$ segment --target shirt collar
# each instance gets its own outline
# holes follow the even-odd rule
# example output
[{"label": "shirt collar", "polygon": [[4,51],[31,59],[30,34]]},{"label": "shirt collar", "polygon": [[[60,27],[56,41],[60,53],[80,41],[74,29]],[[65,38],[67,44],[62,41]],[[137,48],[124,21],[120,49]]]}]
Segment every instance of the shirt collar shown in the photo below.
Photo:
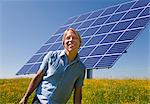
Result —
[{"label": "shirt collar", "polygon": [[[66,50],[63,50],[61,51],[59,56],[62,57],[66,56],[67,58],[65,51]],[[75,60],[71,60],[74,61],[79,61],[80,59],[78,53],[77,56]]]},{"label": "shirt collar", "polygon": [[61,51],[59,56],[61,57],[65,55],[65,50],[63,50]]}]

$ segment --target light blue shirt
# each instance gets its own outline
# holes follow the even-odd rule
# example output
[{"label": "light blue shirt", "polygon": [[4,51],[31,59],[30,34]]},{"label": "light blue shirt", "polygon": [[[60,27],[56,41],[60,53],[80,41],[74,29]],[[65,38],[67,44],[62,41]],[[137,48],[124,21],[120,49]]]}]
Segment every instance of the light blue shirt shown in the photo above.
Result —
[{"label": "light blue shirt", "polygon": [[40,69],[44,71],[45,73],[41,82],[37,88],[36,91],[36,95],[42,104],[66,104],[70,97],[72,92],[75,87],[82,87],[85,74],[85,67],[83,63],[81,62],[79,57],[77,56],[78,57],[69,64],[67,64],[67,57],[64,50],[62,51],[49,52],[44,58],[42,63],[40,67]]}]

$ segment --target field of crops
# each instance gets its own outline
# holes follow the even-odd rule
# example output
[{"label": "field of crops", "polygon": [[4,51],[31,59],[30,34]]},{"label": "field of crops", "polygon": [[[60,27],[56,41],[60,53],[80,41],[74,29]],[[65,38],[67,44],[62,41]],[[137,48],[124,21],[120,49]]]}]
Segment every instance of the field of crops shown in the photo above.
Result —
[{"label": "field of crops", "polygon": [[[82,104],[150,104],[150,81],[148,80],[130,80],[132,79],[120,80],[100,79],[98,80],[94,79],[90,80],[86,79],[84,85],[83,89],[83,93]],[[22,78],[18,79],[0,79],[0,104],[18,104],[18,103],[24,94],[31,79],[27,78]],[[34,94],[32,94],[29,99],[29,104],[31,104]],[[67,104],[73,104],[72,101],[72,96]]]}]

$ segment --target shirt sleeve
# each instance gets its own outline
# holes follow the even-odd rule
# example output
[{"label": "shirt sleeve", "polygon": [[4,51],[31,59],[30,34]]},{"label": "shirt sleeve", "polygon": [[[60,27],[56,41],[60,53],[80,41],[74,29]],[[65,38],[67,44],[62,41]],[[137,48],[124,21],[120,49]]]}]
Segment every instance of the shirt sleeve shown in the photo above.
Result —
[{"label": "shirt sleeve", "polygon": [[83,70],[79,78],[76,80],[75,87],[82,87],[83,85],[84,80],[85,76],[85,69],[81,69]]},{"label": "shirt sleeve", "polygon": [[38,70],[44,70],[42,71],[46,72],[48,68],[48,63],[52,54],[52,52],[50,52],[44,56],[42,63],[40,66],[40,69]]}]

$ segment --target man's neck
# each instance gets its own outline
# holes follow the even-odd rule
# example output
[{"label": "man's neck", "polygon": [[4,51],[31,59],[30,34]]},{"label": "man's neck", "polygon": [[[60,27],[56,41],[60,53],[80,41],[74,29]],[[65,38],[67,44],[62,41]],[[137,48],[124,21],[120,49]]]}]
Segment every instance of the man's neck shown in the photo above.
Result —
[{"label": "man's neck", "polygon": [[76,57],[78,53],[79,52],[71,52],[65,51],[67,56],[68,64],[70,64],[72,60],[74,60]]}]

